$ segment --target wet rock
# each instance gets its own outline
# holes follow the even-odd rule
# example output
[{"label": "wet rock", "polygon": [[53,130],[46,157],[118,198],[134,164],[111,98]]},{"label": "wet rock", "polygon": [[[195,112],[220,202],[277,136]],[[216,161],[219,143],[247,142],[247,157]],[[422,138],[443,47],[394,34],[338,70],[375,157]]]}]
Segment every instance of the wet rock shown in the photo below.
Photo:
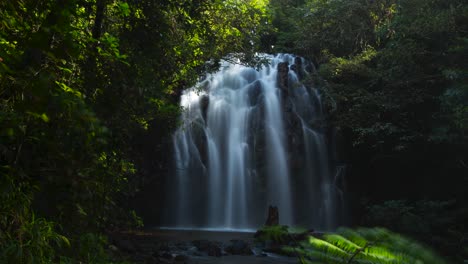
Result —
[{"label": "wet rock", "polygon": [[128,240],[120,240],[116,241],[116,247],[121,250],[129,253],[133,253],[137,250],[136,249],[132,242]]},{"label": "wet rock", "polygon": [[177,243],[175,246],[176,248],[180,250],[185,251],[189,249],[190,245],[186,244],[188,243],[180,242],[182,243]]},{"label": "wet rock", "polygon": [[160,257],[164,259],[172,259],[173,258],[172,254],[168,253],[169,252],[164,252]]},{"label": "wet rock", "polygon": [[209,256],[213,256],[218,257],[222,255],[222,251],[220,245],[217,244],[219,243],[209,241],[207,240],[194,240],[196,241],[192,241],[193,245],[200,251],[205,253]]},{"label": "wet rock", "polygon": [[161,245],[160,244],[159,251],[169,251],[170,249],[169,245],[167,243],[165,243]]},{"label": "wet rock", "polygon": [[282,254],[282,249],[283,245],[275,241],[270,240],[266,240],[268,241],[265,241],[265,248],[263,249],[266,253],[267,252],[278,254]]},{"label": "wet rock", "polygon": [[305,65],[305,69],[309,72],[312,73],[316,73],[317,71],[317,69],[315,65],[318,63],[313,63],[315,62],[311,61]]},{"label": "wet rock", "polygon": [[289,70],[288,63],[286,62],[282,62],[277,65],[278,72],[277,83],[279,88],[283,91],[283,93],[287,94],[288,88],[288,74]]},{"label": "wet rock", "polygon": [[[288,159],[289,161],[298,160],[302,160],[303,156],[300,152],[303,148],[303,141],[304,137],[301,119],[296,113],[293,112],[286,115],[285,126],[286,132],[287,138],[286,136],[288,151],[288,155],[289,153]],[[295,168],[293,163],[291,168]]]},{"label": "wet rock", "polygon": [[207,164],[208,155],[207,150],[207,136],[204,129],[205,129],[203,125],[201,123],[203,122],[198,122],[194,121],[191,125],[192,139],[197,147],[200,155],[201,160],[203,164]]},{"label": "wet rock", "polygon": [[291,115],[294,111],[294,103],[288,98],[287,100],[283,100],[283,108],[285,115]]},{"label": "wet rock", "polygon": [[294,63],[295,69],[295,71],[300,81],[301,80],[303,79],[305,74],[303,70],[303,66],[302,59],[301,57],[295,57]]},{"label": "wet rock", "polygon": [[262,94],[262,89],[261,82],[257,80],[248,87],[248,93],[249,103],[251,106],[258,105]]},{"label": "wet rock", "polygon": [[288,156],[289,159],[288,160],[290,164],[291,169],[296,170],[300,169],[304,167],[304,158],[302,157],[298,157],[295,153]]},{"label": "wet rock", "polygon": [[212,245],[208,250],[208,255],[211,256],[218,257],[222,256],[222,251],[220,247],[216,245]]},{"label": "wet rock", "polygon": [[145,256],[144,261],[145,264],[158,264],[161,262],[159,261],[158,260],[158,259],[152,256]]},{"label": "wet rock", "polygon": [[210,241],[206,240],[195,240],[191,242],[193,243],[192,244],[200,251],[206,251],[209,247],[211,243]]},{"label": "wet rock", "polygon": [[249,244],[242,240],[231,240],[230,244],[225,248],[225,251],[233,255],[253,255],[253,252]]},{"label": "wet rock", "polygon": [[191,254],[192,255],[194,256],[205,257],[209,255],[205,252],[197,251],[196,251]]},{"label": "wet rock", "polygon": [[241,74],[248,83],[251,83],[258,79],[257,75],[257,71],[256,70],[251,68],[247,68],[242,71]]},{"label": "wet rock", "polygon": [[172,259],[158,258],[157,262],[155,263],[160,264],[166,264],[173,263],[173,260]]},{"label": "wet rock", "polygon": [[298,65],[294,64],[292,65],[291,65],[290,69],[295,72],[296,72],[297,75],[297,66]]},{"label": "wet rock", "polygon": [[109,245],[109,250],[111,250],[113,252],[118,252],[118,248],[114,245]]},{"label": "wet rock", "polygon": [[185,262],[189,260],[189,257],[185,255],[176,255],[174,259],[177,262]]},{"label": "wet rock", "polygon": [[202,95],[200,98],[200,107],[203,118],[206,122],[207,118],[207,111],[209,106],[210,100],[208,95]]}]

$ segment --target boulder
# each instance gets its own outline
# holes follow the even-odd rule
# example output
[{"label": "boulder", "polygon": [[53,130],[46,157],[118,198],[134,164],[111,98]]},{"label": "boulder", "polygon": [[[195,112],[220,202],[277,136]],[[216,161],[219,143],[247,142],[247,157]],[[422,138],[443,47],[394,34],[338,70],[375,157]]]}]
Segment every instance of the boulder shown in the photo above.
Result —
[{"label": "boulder", "polygon": [[212,242],[207,240],[195,240],[191,242],[197,249],[197,250],[207,254],[208,256],[212,256],[219,257],[222,255],[222,251],[220,246],[216,242]]},{"label": "boulder", "polygon": [[214,245],[212,244],[208,250],[207,252],[209,256],[220,257],[222,256],[222,251],[220,247],[216,245]]},{"label": "boulder", "polygon": [[116,244],[117,248],[123,251],[128,253],[132,253],[136,252],[136,249],[134,244],[129,240],[117,240],[115,244]]},{"label": "boulder", "polygon": [[248,243],[242,240],[231,240],[229,245],[225,248],[225,251],[233,255],[253,255],[253,252],[251,248]]},{"label": "boulder", "polygon": [[191,243],[200,251],[207,251],[210,246],[211,242],[208,240],[195,240]]}]

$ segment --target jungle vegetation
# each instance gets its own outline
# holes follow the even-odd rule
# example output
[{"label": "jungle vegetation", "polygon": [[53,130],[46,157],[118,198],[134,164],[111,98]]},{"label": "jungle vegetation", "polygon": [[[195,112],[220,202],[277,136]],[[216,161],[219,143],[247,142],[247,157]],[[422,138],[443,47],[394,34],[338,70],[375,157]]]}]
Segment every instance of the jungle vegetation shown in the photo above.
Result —
[{"label": "jungle vegetation", "polygon": [[256,52],[285,52],[297,54],[315,63],[317,70],[308,83],[317,86],[327,100],[328,118],[338,130],[342,145],[341,156],[347,167],[347,191],[352,225],[383,226],[428,244],[454,261],[467,259],[468,213],[466,194],[468,190],[468,6],[464,0],[129,0],[7,0],[0,3],[0,263],[108,263],[113,261],[106,252],[106,232],[138,227],[144,224],[130,202],[145,183],[157,181],[167,170],[166,143],[177,123],[180,111],[178,99],[182,90],[193,85],[200,76],[218,68],[220,59],[229,54],[245,64],[257,65]]},{"label": "jungle vegetation", "polygon": [[272,43],[270,47],[273,52],[289,52],[303,56],[317,64],[316,76],[308,82],[322,90],[322,97],[328,98],[329,120],[336,126],[341,142],[341,160],[346,164],[346,183],[351,219],[350,225],[383,226],[410,236],[436,248],[445,255],[459,262],[467,257],[467,231],[465,223],[468,218],[467,202],[466,198],[468,178],[468,62],[468,6],[464,1],[452,0],[411,0],[407,1],[391,0],[325,0],[281,1],[271,0],[270,7],[273,17],[274,30],[263,37]]},{"label": "jungle vegetation", "polygon": [[[50,263],[65,259],[72,263],[81,261],[88,263],[104,257],[99,250],[105,242],[104,231],[138,226],[143,223],[128,204],[129,199],[136,193],[154,167],[159,168],[163,163],[164,152],[151,158],[157,162],[147,165],[146,151],[161,152],[164,140],[176,125],[179,113],[178,96],[183,88],[192,85],[202,73],[216,68],[220,58],[236,52],[242,61],[252,61],[265,16],[265,3],[259,0],[245,1],[218,1],[62,0],[55,1],[7,0],[0,3],[0,239],[0,263]],[[149,135],[155,138],[150,147],[144,150],[144,139]]]}]

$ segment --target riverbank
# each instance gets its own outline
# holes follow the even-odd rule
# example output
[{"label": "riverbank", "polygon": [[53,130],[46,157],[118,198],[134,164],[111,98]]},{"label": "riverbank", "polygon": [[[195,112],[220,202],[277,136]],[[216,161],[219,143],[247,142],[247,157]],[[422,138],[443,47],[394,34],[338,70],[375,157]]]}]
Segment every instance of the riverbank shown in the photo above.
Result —
[{"label": "riverbank", "polygon": [[109,249],[113,255],[120,259],[125,259],[133,263],[158,264],[162,263],[167,264],[171,263],[178,264],[210,264],[214,263],[235,264],[239,263],[252,264],[289,263],[297,263],[297,258],[278,255],[270,252],[265,251],[261,244],[255,242],[254,237],[254,232],[247,232],[215,230],[186,230],[164,229],[148,229],[139,231],[117,232],[109,234],[110,242]]}]

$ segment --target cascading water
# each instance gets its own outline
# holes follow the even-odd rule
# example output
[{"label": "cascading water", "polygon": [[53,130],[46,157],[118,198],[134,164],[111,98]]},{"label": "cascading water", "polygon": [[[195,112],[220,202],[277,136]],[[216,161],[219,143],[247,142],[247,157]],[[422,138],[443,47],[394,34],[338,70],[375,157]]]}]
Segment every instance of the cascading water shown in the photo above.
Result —
[{"label": "cascading water", "polygon": [[180,105],[185,108],[182,117],[182,125],[173,135],[175,162],[175,172],[168,178],[166,209],[163,225],[168,227],[189,228],[240,229],[257,228],[263,224],[269,204],[278,206],[281,224],[328,229],[335,227],[340,206],[340,192],[334,184],[332,177],[333,167],[329,161],[321,99],[317,90],[303,85],[300,80],[308,74],[304,60],[282,53],[276,57],[264,55],[271,61],[269,65],[257,70],[236,64],[224,62],[219,72],[210,75],[196,86],[183,92]]}]

